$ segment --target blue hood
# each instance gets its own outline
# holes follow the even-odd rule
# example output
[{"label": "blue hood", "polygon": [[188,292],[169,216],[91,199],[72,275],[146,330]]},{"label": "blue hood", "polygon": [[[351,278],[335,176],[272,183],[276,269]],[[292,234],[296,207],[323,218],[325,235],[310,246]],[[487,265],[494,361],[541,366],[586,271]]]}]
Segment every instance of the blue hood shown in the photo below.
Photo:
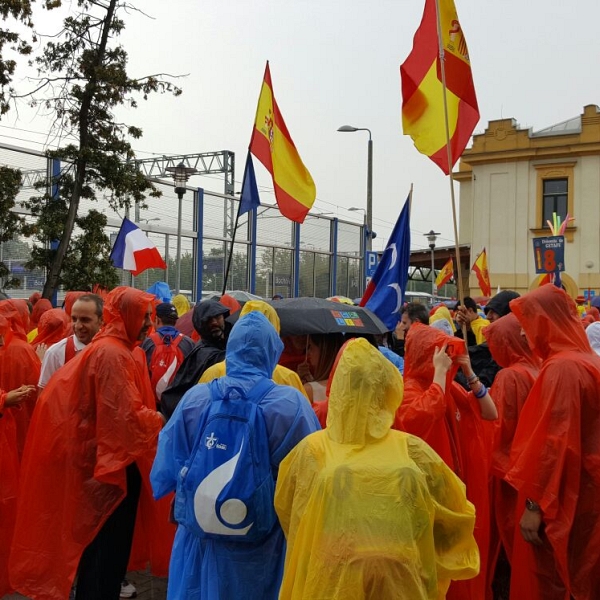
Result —
[{"label": "blue hood", "polygon": [[256,312],[251,312],[239,320],[234,326],[229,336],[226,351],[226,361],[227,377],[246,378],[259,375],[270,378],[283,350],[283,344],[274,327],[262,313]]}]

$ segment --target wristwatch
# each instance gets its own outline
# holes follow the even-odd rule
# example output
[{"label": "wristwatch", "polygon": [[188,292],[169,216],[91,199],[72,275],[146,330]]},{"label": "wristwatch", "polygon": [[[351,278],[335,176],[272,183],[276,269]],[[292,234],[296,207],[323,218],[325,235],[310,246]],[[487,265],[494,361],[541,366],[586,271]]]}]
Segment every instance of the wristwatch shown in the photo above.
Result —
[{"label": "wristwatch", "polygon": [[540,505],[535,502],[529,498],[528,497],[525,501],[525,506],[527,510],[534,512],[541,512]]}]

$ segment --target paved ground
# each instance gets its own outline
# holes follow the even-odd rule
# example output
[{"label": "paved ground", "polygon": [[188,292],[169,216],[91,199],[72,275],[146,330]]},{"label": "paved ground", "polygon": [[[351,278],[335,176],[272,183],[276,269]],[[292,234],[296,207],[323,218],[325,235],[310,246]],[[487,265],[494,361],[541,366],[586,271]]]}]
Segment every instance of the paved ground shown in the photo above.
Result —
[{"label": "paved ground", "polygon": [[[127,575],[130,582],[134,584],[137,589],[137,600],[165,600],[166,596],[167,582],[166,578],[161,578],[153,577],[146,572],[132,572]],[[18,594],[4,596],[3,600],[23,600],[25,597]]]}]

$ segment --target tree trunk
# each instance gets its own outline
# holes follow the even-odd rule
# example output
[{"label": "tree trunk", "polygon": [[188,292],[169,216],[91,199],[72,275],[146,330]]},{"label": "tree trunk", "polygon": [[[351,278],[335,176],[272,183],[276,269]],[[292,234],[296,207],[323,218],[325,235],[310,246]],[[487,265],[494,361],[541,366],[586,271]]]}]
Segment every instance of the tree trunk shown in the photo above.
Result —
[{"label": "tree trunk", "polygon": [[102,33],[94,68],[91,73],[91,77],[86,86],[86,90],[83,96],[79,114],[79,157],[76,162],[76,171],[74,184],[69,204],[67,219],[59,245],[49,270],[42,294],[44,298],[50,299],[59,286],[60,275],[65,257],[70,244],[78,212],[81,197],[81,193],[85,180],[85,172],[87,167],[88,133],[90,108],[96,92],[97,82],[97,75],[96,70],[104,61],[108,39],[116,6],[118,0],[110,0],[103,26]]}]

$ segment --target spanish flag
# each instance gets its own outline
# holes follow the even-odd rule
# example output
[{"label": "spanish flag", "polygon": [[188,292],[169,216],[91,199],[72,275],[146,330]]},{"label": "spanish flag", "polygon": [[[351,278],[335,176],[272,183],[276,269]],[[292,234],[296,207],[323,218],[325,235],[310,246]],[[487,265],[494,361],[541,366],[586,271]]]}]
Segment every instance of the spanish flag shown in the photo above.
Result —
[{"label": "spanish flag", "polygon": [[258,104],[254,127],[249,150],[259,160],[272,175],[276,199],[280,212],[286,217],[295,222],[302,223],[306,215],[313,205],[316,197],[316,189],[313,179],[303,163],[289,133],[274,96],[268,60]]},{"label": "spanish flag", "polygon": [[435,281],[435,285],[438,290],[454,276],[453,261],[451,257],[444,265],[439,272]]},{"label": "spanish flag", "polygon": [[[473,81],[467,46],[453,0],[438,0],[441,26],[441,41],[438,37],[436,0],[425,0],[425,8],[421,23],[414,37],[412,51],[400,69],[403,101],[402,118],[404,134],[411,136],[418,151],[429,156],[447,175],[462,154],[479,119],[479,111]],[[443,90],[440,61],[440,48],[443,49],[445,72],[450,144],[453,164],[449,166],[447,153]]]},{"label": "spanish flag", "polygon": [[477,257],[472,267],[472,271],[476,274],[481,291],[484,296],[491,296],[491,285],[487,262],[487,257],[486,250],[484,247],[482,251]]}]

